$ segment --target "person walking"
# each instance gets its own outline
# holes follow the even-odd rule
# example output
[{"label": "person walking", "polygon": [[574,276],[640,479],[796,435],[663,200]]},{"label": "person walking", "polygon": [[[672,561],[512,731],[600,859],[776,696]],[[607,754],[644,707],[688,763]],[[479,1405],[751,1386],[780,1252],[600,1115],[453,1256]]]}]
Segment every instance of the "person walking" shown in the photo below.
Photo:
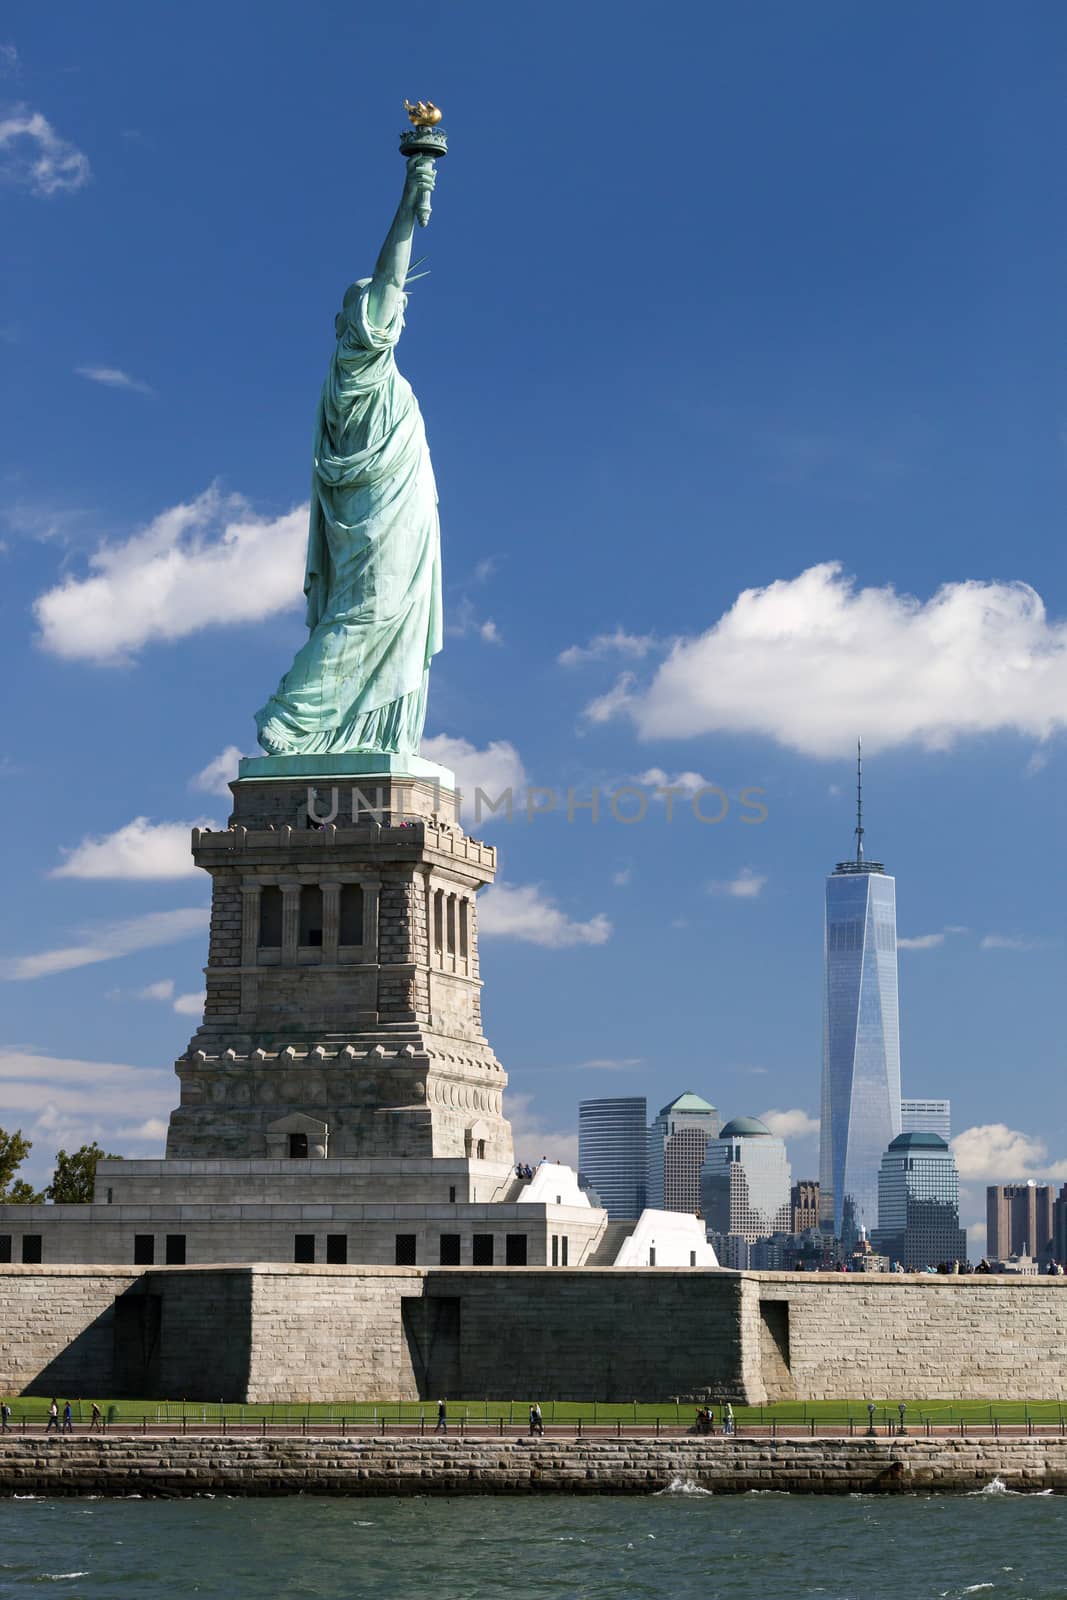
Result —
[{"label": "person walking", "polygon": [[438,1405],[438,1409],[437,1422],[434,1431],[436,1433],[442,1433],[447,1435],[448,1431],[447,1414],[447,1405],[445,1399],[440,1399]]},{"label": "person walking", "polygon": [[11,1431],[10,1424],[12,1413],[9,1403],[5,1401],[0,1404],[0,1432],[7,1433]]},{"label": "person walking", "polygon": [[535,1402],[530,1406],[529,1419],[529,1433],[532,1437],[535,1433],[544,1437],[544,1426],[542,1412],[539,1403]]},{"label": "person walking", "polygon": [[98,1404],[93,1401],[91,1411],[90,1432],[95,1431],[102,1431],[102,1413]]},{"label": "person walking", "polygon": [[57,1399],[53,1398],[50,1404],[48,1415],[48,1421],[46,1425],[46,1434],[52,1430],[59,1431],[59,1412]]},{"label": "person walking", "polygon": [[733,1435],[734,1431],[734,1420],[732,1404],[728,1402],[724,1405],[723,1412],[723,1433],[729,1435]]},{"label": "person walking", "polygon": [[62,1432],[66,1434],[72,1433],[72,1407],[69,1399],[65,1404],[63,1410]]}]

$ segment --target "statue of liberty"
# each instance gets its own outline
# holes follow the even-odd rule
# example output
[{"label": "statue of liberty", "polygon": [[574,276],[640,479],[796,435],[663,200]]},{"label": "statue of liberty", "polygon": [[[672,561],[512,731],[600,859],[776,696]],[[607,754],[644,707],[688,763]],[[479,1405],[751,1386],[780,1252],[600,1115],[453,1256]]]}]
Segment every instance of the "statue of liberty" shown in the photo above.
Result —
[{"label": "statue of liberty", "polygon": [[429,663],[442,644],[440,545],[436,489],[421,413],[409,383],[397,370],[393,351],[402,331],[414,225],[427,219],[435,175],[433,156],[424,153],[409,156],[402,198],[370,279],[359,279],[346,290],[335,324],[337,341],[322,390],[315,429],[308,547],[304,586],[309,637],[271,698],[256,715],[259,743],[271,756],[344,754],[354,752],[417,754],[425,718]]}]

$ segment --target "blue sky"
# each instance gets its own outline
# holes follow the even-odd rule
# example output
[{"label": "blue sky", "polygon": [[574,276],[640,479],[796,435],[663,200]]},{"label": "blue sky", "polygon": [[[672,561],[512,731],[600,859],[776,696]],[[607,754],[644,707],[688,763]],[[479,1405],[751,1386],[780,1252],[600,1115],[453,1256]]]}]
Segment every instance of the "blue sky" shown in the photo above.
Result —
[{"label": "blue sky", "polygon": [[[451,135],[399,358],[423,405],[441,496],[448,636],[434,671],[427,731],[466,775],[605,796],[623,782],[718,783],[733,802],[717,826],[652,798],[640,824],[560,815],[487,824],[508,890],[485,907],[486,1030],[513,1079],[512,1113],[528,1152],[570,1153],[579,1097],[646,1092],[652,1108],[693,1087],[729,1113],[783,1111],[797,1177],[816,1173],[823,875],[851,849],[853,742],[865,737],[868,847],[897,877],[900,934],[905,1093],[951,1095],[972,1224],[988,1179],[1067,1174],[1062,1027],[1067,588],[1062,536],[1067,410],[1063,388],[1065,227],[1059,196],[1067,19],[1058,5],[889,5],[411,6],[389,23],[342,5],[8,6],[1,41],[0,498],[7,698],[0,785],[6,827],[0,1123],[33,1132],[33,1169],[45,1172],[58,1143],[92,1135],[130,1154],[155,1152],[202,985],[206,885],[184,872],[188,825],[225,815],[220,756],[254,749],[253,716],[300,643],[299,588],[312,417],[341,291],[371,266],[399,194],[402,97],[437,99]],[[767,821],[746,826],[736,798],[746,785],[763,789]]]}]

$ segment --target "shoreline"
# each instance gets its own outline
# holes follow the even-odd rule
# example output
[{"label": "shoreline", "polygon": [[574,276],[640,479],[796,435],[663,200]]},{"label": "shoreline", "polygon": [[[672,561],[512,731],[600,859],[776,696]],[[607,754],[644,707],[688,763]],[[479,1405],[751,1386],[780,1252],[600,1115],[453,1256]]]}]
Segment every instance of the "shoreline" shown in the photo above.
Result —
[{"label": "shoreline", "polygon": [[1067,1493],[1067,1442],[1063,1439],[761,1439],[715,1438],[592,1440],[499,1440],[447,1438],[229,1438],[199,1437],[0,1438],[0,1496],[131,1496],[179,1498],[210,1494],[249,1496],[304,1494],[375,1496],[486,1494],[656,1494],[678,1486],[722,1495],[764,1490],[822,1494],[938,1492],[975,1493],[998,1481],[1007,1489],[1025,1493]]}]

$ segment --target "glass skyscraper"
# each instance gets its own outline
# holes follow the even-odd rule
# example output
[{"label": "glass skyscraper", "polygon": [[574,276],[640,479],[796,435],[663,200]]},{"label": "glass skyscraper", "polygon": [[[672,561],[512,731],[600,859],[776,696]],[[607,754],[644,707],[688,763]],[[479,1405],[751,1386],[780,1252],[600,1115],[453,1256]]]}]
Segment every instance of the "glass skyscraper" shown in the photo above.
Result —
[{"label": "glass skyscraper", "polygon": [[791,1171],[783,1139],[774,1136],[760,1119],[743,1116],[728,1121],[716,1138],[709,1139],[700,1180],[702,1208],[708,1234],[741,1236],[748,1242],[789,1231],[791,1220]]},{"label": "glass skyscraper", "polygon": [[645,1097],[609,1097],[580,1101],[579,1106],[579,1170],[583,1182],[589,1181],[611,1219],[636,1219],[645,1208],[647,1152],[647,1107]]},{"label": "glass skyscraper", "polygon": [[824,1019],[820,1152],[820,1227],[849,1243],[863,1224],[871,1232],[878,1221],[878,1181],[882,1155],[901,1130],[901,1114],[895,883],[882,864],[863,858],[861,770],[858,764],[856,857],[838,864],[826,881]]},{"label": "glass skyscraper", "polygon": [[901,1132],[934,1132],[948,1143],[951,1136],[951,1104],[948,1099],[914,1098],[903,1097],[901,1101]]},{"label": "glass skyscraper", "polygon": [[662,1108],[648,1130],[646,1204],[650,1209],[673,1210],[694,1213],[701,1208],[700,1176],[708,1141],[718,1135],[721,1124],[716,1108],[700,1096],[687,1091]]},{"label": "glass skyscraper", "polygon": [[905,1266],[919,1269],[966,1258],[966,1232],[959,1226],[959,1180],[954,1158],[944,1139],[932,1132],[906,1132],[893,1139],[882,1159],[878,1185],[878,1226],[872,1238],[878,1251]]}]

